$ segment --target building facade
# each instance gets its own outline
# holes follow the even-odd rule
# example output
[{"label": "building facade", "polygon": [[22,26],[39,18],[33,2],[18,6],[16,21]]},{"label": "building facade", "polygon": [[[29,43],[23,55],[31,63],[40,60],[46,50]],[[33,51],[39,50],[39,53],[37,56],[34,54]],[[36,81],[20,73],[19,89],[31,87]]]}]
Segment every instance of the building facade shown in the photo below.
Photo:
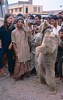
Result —
[{"label": "building facade", "polygon": [[43,10],[42,6],[38,5],[34,5],[32,4],[32,0],[30,0],[25,2],[23,1],[18,1],[17,3],[11,4],[9,6],[9,12],[12,14],[18,14],[19,13],[24,14],[29,13],[34,14],[38,14],[42,13],[42,8]]}]

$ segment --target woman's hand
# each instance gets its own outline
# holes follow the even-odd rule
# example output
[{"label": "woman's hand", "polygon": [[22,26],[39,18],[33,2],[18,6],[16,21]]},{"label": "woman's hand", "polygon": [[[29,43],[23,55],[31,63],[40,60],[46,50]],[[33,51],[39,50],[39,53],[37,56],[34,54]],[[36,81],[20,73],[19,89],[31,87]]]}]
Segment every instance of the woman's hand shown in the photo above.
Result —
[{"label": "woman's hand", "polygon": [[10,51],[12,48],[12,43],[11,43],[8,48]]}]

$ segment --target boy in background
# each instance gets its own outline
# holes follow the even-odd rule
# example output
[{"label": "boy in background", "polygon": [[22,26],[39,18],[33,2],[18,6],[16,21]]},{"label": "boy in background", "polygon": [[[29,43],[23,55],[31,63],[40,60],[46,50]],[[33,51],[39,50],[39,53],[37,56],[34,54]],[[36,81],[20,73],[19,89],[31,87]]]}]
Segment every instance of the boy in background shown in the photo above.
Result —
[{"label": "boy in background", "polygon": [[58,74],[61,81],[62,79],[62,69],[63,57],[63,29],[60,29],[59,33],[60,39],[60,43],[58,48],[57,61],[57,66]]}]

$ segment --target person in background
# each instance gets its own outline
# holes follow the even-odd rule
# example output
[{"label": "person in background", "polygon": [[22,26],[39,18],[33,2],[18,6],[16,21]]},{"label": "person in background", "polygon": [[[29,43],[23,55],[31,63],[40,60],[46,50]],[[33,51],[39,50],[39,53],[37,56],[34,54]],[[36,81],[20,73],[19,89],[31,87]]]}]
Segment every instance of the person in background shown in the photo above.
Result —
[{"label": "person in background", "polygon": [[60,15],[58,18],[58,25],[61,26],[63,19]]},{"label": "person in background", "polygon": [[63,23],[62,21],[61,28],[62,30],[63,28]]},{"label": "person in background", "polygon": [[4,54],[7,53],[8,63],[8,71],[9,71],[8,75],[9,77],[12,73],[13,75],[14,70],[14,66],[13,55],[13,50],[11,40],[11,32],[15,29],[12,23],[12,18],[11,14],[6,14],[4,20],[4,24],[5,25],[1,26],[0,31],[0,76],[4,75],[5,74],[3,68],[3,63],[2,59]]},{"label": "person in background", "polygon": [[[58,35],[59,33],[60,28],[61,30],[61,26],[58,25],[58,17],[56,15],[52,15],[51,18],[51,24],[53,27],[53,32]],[[55,73],[56,77],[58,77],[58,73],[57,66],[57,61],[55,64]]]},{"label": "person in background", "polygon": [[63,17],[63,11],[59,13],[61,14],[60,15]]},{"label": "person in background", "polygon": [[57,67],[58,73],[60,80],[63,80],[62,77],[62,69],[63,57],[63,29],[60,29],[59,34],[61,40],[58,48],[57,61]]},{"label": "person in background", "polygon": [[41,15],[36,15],[35,18],[35,22],[38,27],[41,23]]},{"label": "person in background", "polygon": [[34,22],[32,20],[34,19],[30,19],[29,18],[28,23],[29,35],[30,33],[29,37],[29,41],[30,53],[31,57],[30,62],[30,74],[36,74],[35,65],[35,42],[34,44],[35,38],[35,33]]},{"label": "person in background", "polygon": [[63,17],[63,11],[62,11],[57,14],[58,18],[59,16]]},{"label": "person in background", "polygon": [[51,24],[53,27],[53,32],[57,34],[58,36],[59,31],[61,28],[62,27],[58,25],[58,17],[56,15],[52,15],[51,18]]},{"label": "person in background", "polygon": [[46,17],[47,22],[50,24],[51,24],[50,18],[51,19],[49,15],[48,17]]},{"label": "person in background", "polygon": [[16,28],[16,21],[15,23],[16,14],[15,14],[11,17],[13,17],[13,24]]}]

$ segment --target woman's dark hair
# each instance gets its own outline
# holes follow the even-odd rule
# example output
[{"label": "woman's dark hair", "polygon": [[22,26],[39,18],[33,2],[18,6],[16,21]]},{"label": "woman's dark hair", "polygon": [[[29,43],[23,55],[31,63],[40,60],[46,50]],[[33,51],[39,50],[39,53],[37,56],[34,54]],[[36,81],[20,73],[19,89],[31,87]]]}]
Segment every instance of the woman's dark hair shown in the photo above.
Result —
[{"label": "woman's dark hair", "polygon": [[10,30],[12,27],[12,23],[8,26],[7,22],[7,18],[8,18],[12,15],[10,14],[6,14],[4,18],[4,26],[6,30]]}]

